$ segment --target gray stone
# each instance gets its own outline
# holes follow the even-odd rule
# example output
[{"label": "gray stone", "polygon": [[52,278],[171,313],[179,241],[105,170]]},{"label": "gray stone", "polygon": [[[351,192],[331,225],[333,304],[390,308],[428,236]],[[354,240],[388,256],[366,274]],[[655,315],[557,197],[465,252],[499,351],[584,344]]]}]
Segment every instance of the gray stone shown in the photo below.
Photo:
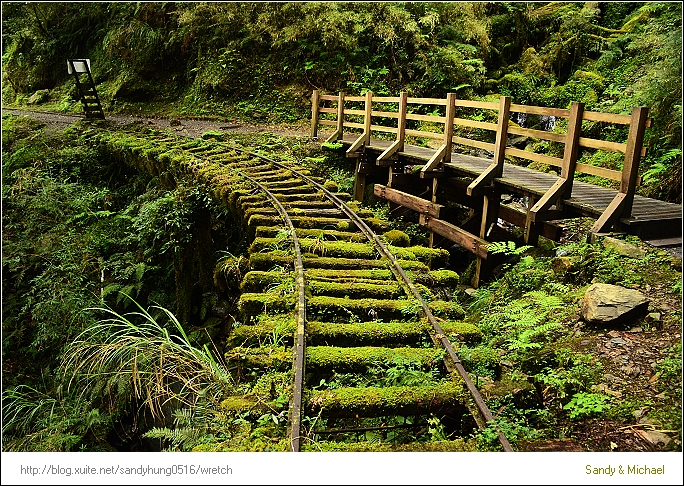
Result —
[{"label": "gray stone", "polygon": [[605,237],[603,241],[603,245],[605,248],[614,250],[617,254],[631,258],[642,259],[647,255],[645,250],[637,246],[615,238],[609,237]]},{"label": "gray stone", "polygon": [[580,311],[584,320],[590,323],[600,323],[605,324],[618,322],[645,315],[648,310],[649,300],[639,291],[608,284],[597,283],[590,286],[583,298]]},{"label": "gray stone", "polygon": [[32,105],[39,104],[44,102],[48,99],[49,91],[48,89],[42,89],[44,90],[39,90],[32,94],[27,101],[27,104]]}]

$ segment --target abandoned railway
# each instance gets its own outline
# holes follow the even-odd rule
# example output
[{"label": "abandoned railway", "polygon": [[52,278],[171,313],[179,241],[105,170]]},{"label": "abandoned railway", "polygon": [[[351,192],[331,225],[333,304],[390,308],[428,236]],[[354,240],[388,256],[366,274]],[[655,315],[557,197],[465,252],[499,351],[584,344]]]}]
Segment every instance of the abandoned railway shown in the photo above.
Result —
[{"label": "abandoned railway", "polygon": [[[148,159],[146,164],[182,163],[200,177],[211,181],[212,192],[242,217],[251,242],[248,269],[239,284],[242,291],[238,304],[243,323],[231,330],[227,360],[235,364],[241,379],[251,376],[268,382],[254,385],[262,394],[227,397],[221,407],[232,413],[262,413],[266,403],[282,397],[283,387],[290,390],[288,424],[289,449],[293,451],[325,449],[340,450],[359,448],[350,438],[369,430],[399,438],[401,429],[422,430],[422,436],[429,435],[429,419],[438,415],[451,436],[472,432],[473,428],[491,426],[493,417],[454,350],[454,343],[478,341],[479,331],[475,326],[456,322],[465,315],[459,304],[439,295],[439,286],[452,285],[459,279],[455,272],[439,269],[448,263],[448,251],[408,245],[377,233],[388,230],[385,223],[372,217],[372,212],[344,202],[351,195],[335,192],[307,174],[306,170],[214,141],[182,139],[156,134],[145,137],[138,134],[125,141],[133,156]],[[345,380],[358,383],[370,368],[376,374],[399,363],[425,377],[410,386],[381,385],[326,387],[334,374],[351,374]],[[461,437],[432,444],[414,431],[415,443],[397,445],[402,450],[468,450]],[[513,450],[500,430],[497,436],[503,450]],[[266,371],[278,372],[281,383]]]},{"label": "abandoned railway", "polygon": [[[455,287],[460,275],[447,269],[450,245],[457,244],[476,255],[478,264],[473,287],[487,274],[489,242],[497,240],[497,219],[522,227],[524,243],[535,244],[540,236],[558,241],[562,231],[553,221],[580,216],[597,218],[591,234],[599,235],[611,229],[673,240],[681,239],[681,206],[635,196],[643,132],[649,123],[645,109],[636,110],[632,117],[588,115],[589,121],[628,125],[627,143],[601,142],[581,136],[582,106],[548,112],[571,120],[567,134],[544,134],[537,130],[506,127],[511,107],[508,98],[496,104],[430,99],[350,97],[346,100],[363,104],[363,110],[344,110],[345,95],[323,97],[314,92],[312,135],[316,138],[319,123],[337,127],[327,142],[345,145],[347,157],[357,160],[354,194],[337,192],[335,185],[313,176],[300,164],[285,163],[212,139],[190,139],[159,131],[91,130],[91,143],[104,144],[126,162],[165,178],[172,173],[191,173],[215,199],[236,215],[248,240],[248,258],[230,256],[217,266],[217,285],[239,289],[238,312],[241,321],[229,330],[225,359],[239,380],[251,382],[253,392],[223,398],[222,412],[254,420],[269,415],[276,424],[287,421],[287,438],[272,437],[273,450],[396,451],[473,451],[469,437],[475,429],[491,428],[496,421],[457,354],[460,344],[476,345],[482,335],[475,325],[462,322],[464,311],[447,289]],[[372,193],[397,208],[420,213],[418,221],[431,232],[430,246],[411,246],[360,204],[372,182]],[[567,144],[562,159],[519,151],[506,145],[507,132]],[[580,145],[626,154],[623,172],[578,164]],[[498,125],[456,118],[453,110],[460,105],[499,113]],[[561,175],[504,163],[504,155],[524,156],[560,167]],[[454,124],[460,123],[480,131],[494,131],[494,144],[453,135]],[[574,180],[575,169],[620,182],[616,190]],[[409,103],[442,105],[447,115],[409,114],[406,107]],[[407,137],[425,136],[445,142],[437,149],[406,144]],[[483,150],[492,149],[493,159],[452,151],[457,142]],[[414,131],[405,120],[443,124],[443,133]],[[505,197],[527,197],[527,213],[508,205]],[[373,111],[373,101],[398,105],[400,111]],[[395,128],[370,124],[373,117],[399,120]],[[501,450],[514,450],[504,434],[493,427]],[[394,380],[386,371],[399,369],[414,381]],[[372,132],[396,133],[396,140],[370,138]],[[531,113],[548,113],[540,108],[514,105],[515,109]],[[457,221],[455,207],[467,210],[467,221]],[[318,107],[320,100],[338,102],[335,108]],[[380,444],[366,441],[368,432],[380,440]],[[349,116],[360,118],[363,123],[344,121]],[[219,442],[206,450],[224,450]]]}]

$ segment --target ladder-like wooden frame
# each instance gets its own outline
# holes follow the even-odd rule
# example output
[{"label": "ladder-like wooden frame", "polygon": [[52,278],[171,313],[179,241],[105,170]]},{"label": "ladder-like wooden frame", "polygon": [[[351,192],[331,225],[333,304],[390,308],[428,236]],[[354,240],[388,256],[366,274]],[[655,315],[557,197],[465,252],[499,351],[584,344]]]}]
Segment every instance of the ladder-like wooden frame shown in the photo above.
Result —
[{"label": "ladder-like wooden frame", "polygon": [[[75,80],[78,96],[83,105],[85,117],[89,119],[106,119],[103,111],[87,59],[68,59],[67,62],[69,67],[69,71],[73,74]],[[85,67],[85,71],[80,71],[76,69],[75,63],[80,63]],[[85,75],[86,79],[82,80],[79,75]]]}]

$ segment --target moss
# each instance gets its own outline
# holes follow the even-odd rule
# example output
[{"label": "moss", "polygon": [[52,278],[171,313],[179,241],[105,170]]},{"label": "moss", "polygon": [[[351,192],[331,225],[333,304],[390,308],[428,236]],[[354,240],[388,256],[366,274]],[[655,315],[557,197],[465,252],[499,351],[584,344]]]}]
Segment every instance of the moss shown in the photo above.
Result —
[{"label": "moss", "polygon": [[349,269],[344,270],[328,269],[308,269],[306,273],[309,279],[316,279],[336,281],[366,281],[382,280],[383,281],[394,278],[392,272],[388,269],[351,270]]},{"label": "moss", "polygon": [[243,293],[238,302],[238,309],[241,315],[249,317],[260,314],[264,312],[275,313],[284,313],[293,310],[295,306],[295,298],[293,294],[287,296],[283,296],[276,292],[268,292],[266,293]]},{"label": "moss", "polygon": [[293,379],[293,373],[291,369],[290,371],[280,372],[271,372],[261,375],[257,380],[252,389],[252,393],[259,395],[261,397],[266,397],[271,400],[275,399],[283,395],[287,394],[292,385]]},{"label": "moss", "polygon": [[307,309],[311,316],[322,316],[329,320],[342,319],[348,321],[350,317],[363,321],[373,320],[377,318],[385,320],[402,318],[402,316],[411,317],[416,317],[421,309],[411,301],[400,300],[373,299],[369,298],[355,299],[321,296],[314,296],[308,300]]},{"label": "moss", "polygon": [[282,283],[285,279],[289,278],[290,274],[280,271],[272,271],[268,272],[262,271],[251,271],[246,273],[240,285],[240,290],[243,292],[261,292],[268,288]]},{"label": "moss", "polygon": [[[304,256],[304,263],[306,268],[346,269],[358,269],[387,268],[388,262],[385,260],[368,260],[341,258],[319,257],[314,255]],[[427,271],[427,267],[422,262],[402,260],[397,261],[401,267],[406,270],[418,271],[423,270]]]},{"label": "moss", "polygon": [[264,369],[274,371],[279,370],[283,371],[292,367],[292,349],[287,349],[284,347],[263,346],[258,348],[246,348],[238,347],[234,348],[225,354],[226,360],[246,368],[253,368]]},{"label": "moss", "polygon": [[428,306],[431,312],[437,317],[444,319],[454,319],[456,320],[461,319],[465,316],[465,312],[459,304],[455,302],[439,301],[429,302]]},{"label": "moss", "polygon": [[326,180],[324,184],[323,185],[326,189],[332,192],[336,192],[338,191],[338,187],[337,183],[331,180]]},{"label": "moss", "polygon": [[500,357],[498,352],[491,348],[483,346],[479,346],[472,349],[463,348],[459,352],[459,356],[465,368],[471,373],[481,376],[486,376],[494,378],[500,374]]},{"label": "moss", "polygon": [[290,439],[286,438],[275,440],[263,437],[252,437],[248,438],[242,437],[238,437],[233,440],[198,445],[193,448],[193,452],[288,452],[290,445]]},{"label": "moss", "polygon": [[271,251],[273,252],[259,253],[251,253],[249,259],[249,268],[252,270],[269,270],[275,266],[286,267],[292,267],[294,260],[294,255],[281,251]]},{"label": "moss", "polygon": [[428,275],[430,282],[426,282],[422,280],[422,276],[416,276],[416,278],[420,283],[429,284],[431,283],[435,285],[452,288],[456,287],[459,283],[459,276],[456,272],[449,270],[431,270]]},{"label": "moss", "polygon": [[460,342],[462,337],[464,343],[470,345],[480,343],[482,339],[482,332],[476,325],[469,323],[455,321],[457,322],[444,322],[440,323],[440,326],[445,335],[453,342]]},{"label": "moss", "polygon": [[[345,232],[327,229],[309,229],[297,228],[296,233],[299,238],[317,238],[325,240],[344,241],[358,242],[361,243],[367,241],[366,237],[363,233],[357,232]],[[275,237],[280,229],[277,227],[272,227],[260,226],[255,229],[255,236],[270,238]]]},{"label": "moss", "polygon": [[359,371],[369,367],[390,367],[394,365],[397,358],[428,370],[440,361],[441,353],[433,349],[401,347],[397,348],[375,347],[368,346],[359,347],[309,346],[306,353],[307,370],[334,370],[338,372]]},{"label": "moss", "polygon": [[296,328],[296,319],[290,315],[279,315],[271,316],[261,315],[259,321],[251,325],[242,325],[238,326],[233,329],[227,342],[229,347],[244,346],[258,346],[266,342],[270,342],[273,344],[282,343],[286,345],[291,345]]},{"label": "moss", "polygon": [[[324,241],[314,238],[303,238],[299,240],[300,247],[302,252],[331,257],[338,257],[368,259],[372,259],[376,254],[375,249],[368,244],[364,243],[347,242],[341,241]],[[261,251],[265,249],[274,248],[284,240],[277,238],[268,238],[256,237],[248,250],[253,253]]]},{"label": "moss", "polygon": [[325,295],[355,298],[361,298],[366,297],[380,299],[387,299],[396,298],[404,295],[403,289],[397,284],[390,281],[384,284],[374,284],[354,282],[348,283],[325,282],[313,280],[308,282],[308,288],[312,295]]},{"label": "moss", "polygon": [[[389,247],[393,254],[399,258],[408,259],[416,259],[427,264],[431,267],[443,267],[448,265],[449,259],[449,253],[446,249],[432,248],[428,248],[420,246],[412,246],[407,248]],[[413,258],[406,256],[412,254]]]},{"label": "moss", "polygon": [[405,444],[400,444],[360,442],[334,442],[322,441],[311,443],[304,443],[301,450],[308,452],[418,452],[473,452],[477,450],[476,445],[473,441],[468,441],[464,439],[458,439],[451,441],[416,442]]},{"label": "moss", "polygon": [[456,408],[465,410],[464,401],[468,399],[462,383],[451,381],[432,386],[400,386],[355,388],[347,387],[329,390],[308,392],[306,396],[306,406],[310,414],[316,414],[322,412],[323,416],[334,417],[378,416],[388,414],[404,415],[408,414],[437,413]]},{"label": "moss", "polygon": [[394,345],[415,344],[420,342],[422,338],[426,337],[430,326],[424,322],[377,322],[355,323],[333,323],[312,321],[307,324],[307,341],[312,345],[321,345],[331,343],[338,345],[360,346],[367,345]]},{"label": "moss", "polygon": [[401,231],[397,230],[391,230],[384,233],[383,236],[389,245],[397,247],[407,247],[410,245],[410,241],[409,236],[405,233]]},{"label": "moss", "polygon": [[220,406],[221,410],[228,412],[235,412],[237,413],[249,411],[255,411],[255,409],[263,408],[263,404],[256,398],[251,396],[241,395],[239,396],[230,396],[221,401]]},{"label": "moss", "polygon": [[372,229],[377,233],[384,232],[389,230],[389,225],[386,221],[373,217],[364,217],[364,222]]}]

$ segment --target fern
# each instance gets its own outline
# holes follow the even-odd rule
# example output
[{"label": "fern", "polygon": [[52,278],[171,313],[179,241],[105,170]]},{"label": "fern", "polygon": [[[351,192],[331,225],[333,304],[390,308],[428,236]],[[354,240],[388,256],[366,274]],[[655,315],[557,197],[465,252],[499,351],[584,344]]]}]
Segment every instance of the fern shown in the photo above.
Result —
[{"label": "fern", "polygon": [[159,439],[170,442],[170,447],[163,449],[166,451],[189,451],[196,445],[200,443],[203,436],[203,431],[192,427],[187,427],[171,429],[166,427],[155,427],[143,434],[143,437],[153,439]]},{"label": "fern", "polygon": [[495,254],[514,255],[521,255],[533,246],[528,245],[524,245],[516,248],[516,243],[512,241],[506,242],[495,242],[487,245],[487,249],[489,253]]}]

